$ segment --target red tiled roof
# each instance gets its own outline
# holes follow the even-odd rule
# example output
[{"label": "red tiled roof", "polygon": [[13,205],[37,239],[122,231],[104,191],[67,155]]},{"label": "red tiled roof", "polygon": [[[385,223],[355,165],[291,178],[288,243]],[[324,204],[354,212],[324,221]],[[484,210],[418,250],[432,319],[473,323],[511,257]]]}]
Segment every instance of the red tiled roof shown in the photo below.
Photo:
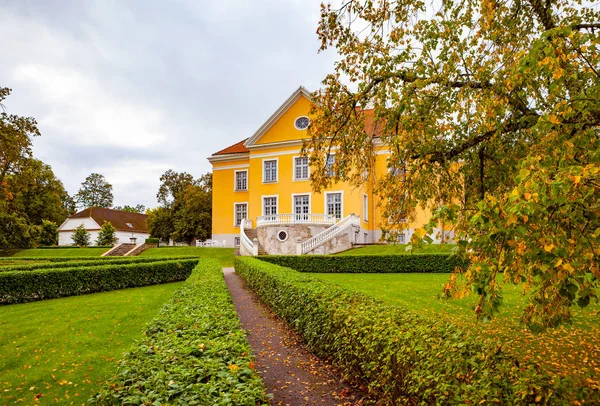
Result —
[{"label": "red tiled roof", "polygon": [[[96,207],[92,207],[81,211],[69,217],[72,218],[91,218],[102,227],[104,221],[109,221],[117,231],[135,232],[148,233],[147,220],[148,215],[116,210]],[[127,223],[131,224],[132,228],[128,226]]]},{"label": "red tiled roof", "polygon": [[248,139],[244,139],[244,140],[232,145],[213,154],[213,156],[218,155],[222,155],[240,153],[245,153],[250,151],[244,146],[244,142]]}]

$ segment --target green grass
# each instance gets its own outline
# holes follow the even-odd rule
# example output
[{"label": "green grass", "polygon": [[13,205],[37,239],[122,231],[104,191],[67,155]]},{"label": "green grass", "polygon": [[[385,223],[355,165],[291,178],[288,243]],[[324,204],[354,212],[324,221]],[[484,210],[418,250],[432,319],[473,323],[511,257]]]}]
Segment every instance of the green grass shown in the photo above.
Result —
[{"label": "green grass", "polygon": [[100,256],[110,248],[98,248],[92,247],[90,248],[69,248],[47,249],[27,249],[19,251],[13,256],[14,258],[21,257],[37,257],[41,258],[70,257],[93,257]]},{"label": "green grass", "polygon": [[223,267],[233,267],[234,255],[234,248],[197,247],[162,247],[158,248],[152,248],[142,252],[139,256],[159,256],[163,257],[186,256],[186,255],[195,256],[199,258],[212,258],[218,260]]},{"label": "green grass", "polygon": [[543,366],[553,373],[575,376],[583,380],[589,377],[592,381],[591,386],[600,385],[600,307],[596,302],[582,310],[577,308],[573,310],[573,327],[565,326],[539,334],[532,334],[520,324],[520,318],[527,301],[527,296],[523,295],[522,286],[503,284],[504,304],[499,315],[490,322],[485,324],[477,321],[474,310],[477,297],[473,295],[456,299],[446,300],[438,298],[449,275],[445,274],[312,274],[314,277],[337,284],[347,289],[357,291],[416,312],[426,317],[440,318],[455,324],[458,328],[469,331],[494,344],[502,344],[504,350],[520,358]]},{"label": "green grass", "polygon": [[19,403],[27,405],[36,403],[36,397],[40,397],[40,404],[84,404],[89,397],[98,391],[102,383],[116,372],[116,362],[131,345],[134,340],[141,337],[146,323],[152,320],[181,283],[166,284],[21,304],[0,307],[0,404]]},{"label": "green grass", "polygon": [[[411,252],[406,250],[407,244],[383,244],[381,245],[369,245],[348,250],[335,255],[347,256],[370,255],[397,255],[410,254]],[[456,246],[452,244],[438,245],[440,244],[433,244],[429,245],[425,245],[421,248],[413,248],[412,253],[431,253],[450,252]]]}]

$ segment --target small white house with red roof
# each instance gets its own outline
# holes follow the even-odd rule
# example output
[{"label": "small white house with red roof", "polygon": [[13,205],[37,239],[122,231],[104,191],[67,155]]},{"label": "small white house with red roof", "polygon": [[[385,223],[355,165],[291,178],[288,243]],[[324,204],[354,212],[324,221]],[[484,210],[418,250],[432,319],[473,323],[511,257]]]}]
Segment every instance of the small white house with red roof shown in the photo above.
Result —
[{"label": "small white house with red roof", "polygon": [[92,207],[81,211],[71,216],[64,221],[58,229],[59,235],[59,245],[73,245],[72,234],[79,225],[83,224],[91,236],[90,241],[94,246],[102,225],[106,221],[110,222],[116,230],[115,234],[117,239],[116,244],[132,242],[132,238],[135,238],[137,244],[144,243],[145,239],[150,236],[148,231],[147,222],[147,215],[117,210],[96,207]]}]

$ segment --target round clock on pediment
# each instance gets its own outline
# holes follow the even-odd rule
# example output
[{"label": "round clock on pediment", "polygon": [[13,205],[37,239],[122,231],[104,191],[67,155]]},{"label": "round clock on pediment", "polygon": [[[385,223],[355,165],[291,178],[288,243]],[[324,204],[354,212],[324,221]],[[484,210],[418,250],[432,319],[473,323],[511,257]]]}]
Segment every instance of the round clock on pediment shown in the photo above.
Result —
[{"label": "round clock on pediment", "polygon": [[310,122],[309,118],[305,116],[301,116],[296,119],[294,123],[296,129],[300,130],[304,130],[309,126]]}]

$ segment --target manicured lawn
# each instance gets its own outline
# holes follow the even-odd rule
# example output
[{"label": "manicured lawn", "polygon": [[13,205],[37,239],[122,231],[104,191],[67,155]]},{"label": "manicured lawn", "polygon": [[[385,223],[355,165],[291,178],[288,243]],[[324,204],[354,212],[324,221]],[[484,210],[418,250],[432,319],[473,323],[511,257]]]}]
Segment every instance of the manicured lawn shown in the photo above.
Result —
[{"label": "manicured lawn", "polygon": [[145,325],[155,317],[181,283],[159,285],[6,306],[0,306],[0,405],[11,403],[34,404],[39,396],[41,404],[84,404],[90,396],[96,393],[104,381],[116,372],[116,362],[131,345],[134,340],[141,337]]},{"label": "manicured lawn", "polygon": [[212,258],[220,261],[223,267],[233,267],[234,253],[234,248],[197,247],[162,247],[156,248],[149,249],[141,253],[140,256],[163,256],[167,257],[184,256],[190,255],[191,256],[196,256],[199,258]]},{"label": "manicured lawn", "polygon": [[478,322],[473,311],[477,298],[473,295],[460,299],[444,300],[438,298],[449,274],[312,274],[317,278],[336,283],[345,288],[357,291],[416,312],[427,317],[441,318],[451,322],[461,329],[467,330],[495,344],[502,344],[504,350],[514,354],[522,359],[530,360],[543,366],[554,373],[575,376],[583,380],[589,377],[592,381],[586,383],[591,386],[600,385],[600,305],[594,303],[583,310],[574,308],[573,327],[562,327],[539,334],[533,334],[519,324],[519,319],[526,302],[521,286],[503,285],[504,305],[499,316],[485,324]]},{"label": "manicured lawn", "polygon": [[[395,255],[410,254],[412,251],[406,251],[407,244],[384,244],[380,245],[370,245],[363,247],[356,248],[336,254],[344,256],[351,255]],[[413,248],[412,253],[429,253],[450,252],[456,246],[452,244],[438,245],[440,244],[432,244],[428,245],[425,245],[421,248]]]},{"label": "manicured lawn", "polygon": [[92,257],[101,256],[104,252],[108,251],[108,248],[98,248],[92,247],[90,248],[68,248],[46,249],[26,249],[18,252],[12,257],[36,257],[43,258],[66,257]]}]

